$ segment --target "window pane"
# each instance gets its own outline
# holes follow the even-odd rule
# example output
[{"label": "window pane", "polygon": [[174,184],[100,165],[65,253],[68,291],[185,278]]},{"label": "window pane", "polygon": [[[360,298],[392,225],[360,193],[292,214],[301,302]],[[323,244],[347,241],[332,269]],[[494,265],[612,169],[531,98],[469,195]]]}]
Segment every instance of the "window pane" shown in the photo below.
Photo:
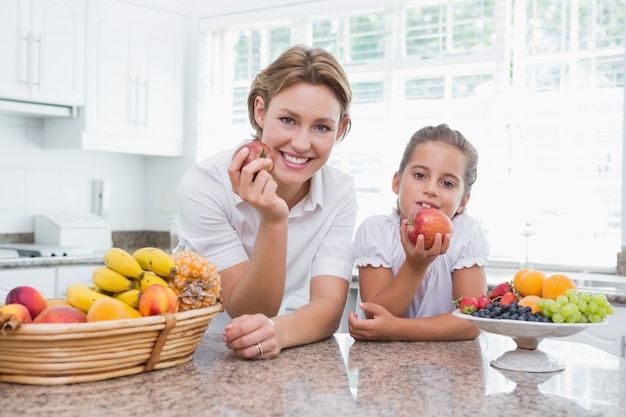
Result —
[{"label": "window pane", "polygon": [[453,77],[452,80],[452,98],[458,98],[474,96],[476,95],[476,90],[482,85],[493,80],[493,74],[481,74],[477,75],[473,75]]},{"label": "window pane", "polygon": [[314,21],[312,25],[312,45],[316,47],[320,47],[328,51],[337,57],[340,58],[344,56],[342,45],[343,45],[343,21],[336,19],[326,20]]},{"label": "window pane", "polygon": [[234,87],[233,90],[233,98],[232,102],[233,106],[232,123],[247,123],[248,120],[247,115],[247,101],[248,87]]},{"label": "window pane", "polygon": [[381,80],[381,82],[356,82],[351,85],[353,92],[353,104],[359,104],[379,102],[383,101],[384,95],[384,84]]},{"label": "window pane", "polygon": [[289,27],[275,27],[270,29],[270,60],[272,60],[279,56],[281,53],[291,45],[291,31]]},{"label": "window pane", "polygon": [[405,93],[404,97],[406,100],[419,99],[442,99],[444,96],[445,83],[443,78],[440,77],[436,78],[428,78],[407,80],[405,83]]},{"label": "window pane", "polygon": [[561,0],[527,0],[527,22],[528,28],[527,37],[528,51],[530,55],[566,51],[570,46],[570,10],[568,6],[569,2]]},{"label": "window pane", "polygon": [[603,48],[618,47],[623,45],[624,31],[624,2],[612,0],[588,0],[588,1],[578,1],[579,27],[579,48],[586,50],[593,50],[597,48]]},{"label": "window pane", "polygon": [[385,53],[384,47],[385,41],[384,34],[385,36],[384,17],[382,14],[369,14],[350,18],[350,42],[351,52],[350,57],[352,62],[372,59],[383,58]]},{"label": "window pane", "polygon": [[475,0],[462,2],[453,3],[453,28],[452,32],[454,52],[466,52],[484,49],[492,47],[495,41],[495,0]]},{"label": "window pane", "polygon": [[244,30],[235,33],[236,42],[234,48],[235,61],[234,66],[234,80],[249,80],[259,69],[261,64],[260,51],[261,38],[258,30]]},{"label": "window pane", "polygon": [[422,57],[441,56],[445,48],[445,39],[446,33],[445,8],[442,4],[441,6],[432,6],[410,9],[406,11],[406,26],[405,47],[407,56],[418,56]]}]

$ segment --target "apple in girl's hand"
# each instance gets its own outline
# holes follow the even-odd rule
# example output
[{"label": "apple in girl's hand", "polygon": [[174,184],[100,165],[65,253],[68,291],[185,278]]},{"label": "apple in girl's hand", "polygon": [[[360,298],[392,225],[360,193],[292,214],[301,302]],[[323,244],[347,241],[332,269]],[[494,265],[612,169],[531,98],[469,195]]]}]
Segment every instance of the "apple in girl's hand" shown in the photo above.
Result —
[{"label": "apple in girl's hand", "polygon": [[428,250],[433,246],[435,237],[437,233],[441,234],[442,238],[448,233],[452,233],[453,227],[450,218],[441,211],[432,207],[426,207],[415,210],[407,218],[406,232],[408,240],[415,246],[417,238],[421,233],[424,237],[424,249]]},{"label": "apple in girl's hand", "polygon": [[243,145],[236,150],[235,153],[236,155],[242,148],[248,148],[249,152],[241,167],[242,168],[254,160],[260,158],[266,158],[270,160],[271,164],[265,169],[270,173],[273,169],[273,160],[270,149],[267,145],[262,142],[258,141],[252,141]]}]

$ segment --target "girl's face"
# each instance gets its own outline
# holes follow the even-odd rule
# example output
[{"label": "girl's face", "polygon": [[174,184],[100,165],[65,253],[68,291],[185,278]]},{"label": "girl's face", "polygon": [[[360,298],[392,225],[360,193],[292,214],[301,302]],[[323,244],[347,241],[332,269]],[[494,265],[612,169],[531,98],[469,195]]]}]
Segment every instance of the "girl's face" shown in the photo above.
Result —
[{"label": "girl's face", "polygon": [[307,181],[326,164],[335,143],[347,126],[348,118],[340,119],[341,113],[340,103],[328,87],[301,82],[293,85],[273,96],[268,107],[261,97],[255,99],[255,120],[262,129],[262,141],[270,147],[274,160],[274,169],[272,173],[279,185],[299,186]]},{"label": "girl's face", "polygon": [[465,184],[464,176],[465,170],[465,157],[456,147],[439,142],[428,141],[415,147],[411,159],[402,173],[395,172],[393,180],[393,190],[398,196],[399,206],[401,219],[405,219],[410,213],[420,207],[429,206],[437,208],[451,218],[456,214],[463,212],[470,196],[464,194]]}]

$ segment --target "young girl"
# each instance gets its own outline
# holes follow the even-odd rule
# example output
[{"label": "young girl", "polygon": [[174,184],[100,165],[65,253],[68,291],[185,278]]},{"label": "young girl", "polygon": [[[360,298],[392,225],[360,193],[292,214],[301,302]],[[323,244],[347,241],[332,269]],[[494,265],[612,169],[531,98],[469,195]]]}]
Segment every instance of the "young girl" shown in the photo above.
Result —
[{"label": "young girl", "polygon": [[[222,282],[222,300],[226,313],[233,318],[225,328],[223,340],[237,355],[246,358],[273,358],[286,348],[318,341],[332,335],[338,329],[347,296],[352,268],[352,240],[357,210],[356,195],[351,177],[327,165],[333,147],[344,138],[350,128],[349,107],[352,95],[346,74],[332,55],[321,49],[296,46],[287,50],[256,76],[248,96],[249,121],[256,131],[254,139],[269,145],[274,166],[271,173],[265,170],[270,164],[269,159],[259,158],[244,166],[249,150],[227,150],[195,165],[181,180],[178,190],[178,222],[180,249],[193,249],[205,255],[220,271]],[[310,302],[291,314],[283,315],[284,300],[308,283],[310,284]]]},{"label": "young girl", "polygon": [[[354,245],[355,263],[359,271],[360,308],[367,319],[360,320],[356,312],[349,316],[350,334],[357,340],[454,340],[471,339],[478,336],[480,330],[469,321],[453,317],[451,313],[455,308],[453,301],[463,296],[478,296],[486,292],[487,288],[484,268],[489,250],[488,242],[477,221],[465,213],[472,186],[476,180],[478,156],[476,148],[460,133],[443,124],[435,127],[424,127],[415,133],[406,146],[398,171],[393,176],[392,189],[398,196],[397,209],[387,216],[379,215],[366,219],[357,231]],[[406,235],[406,217],[420,207],[435,207],[452,219],[453,232],[444,236],[438,233],[431,249],[425,251],[423,237],[419,237],[415,246],[408,242]]]}]

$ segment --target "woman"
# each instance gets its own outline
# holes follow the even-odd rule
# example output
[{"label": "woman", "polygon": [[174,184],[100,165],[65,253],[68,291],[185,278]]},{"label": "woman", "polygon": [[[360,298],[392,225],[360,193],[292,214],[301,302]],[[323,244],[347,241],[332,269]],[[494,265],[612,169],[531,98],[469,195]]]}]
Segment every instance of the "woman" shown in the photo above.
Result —
[{"label": "woman", "polygon": [[[262,142],[270,148],[274,169],[269,173],[270,159],[259,158],[242,167],[250,150],[225,151],[195,165],[181,180],[178,191],[179,233],[181,248],[199,251],[216,265],[222,277],[222,300],[225,310],[234,319],[226,326],[223,340],[236,354],[245,358],[273,358],[286,348],[314,342],[331,336],[338,328],[347,296],[352,267],[352,239],[357,207],[352,178],[327,164],[333,147],[345,137],[351,126],[349,111],[352,94],[346,74],[333,56],[322,49],[293,46],[282,54],[254,78],[248,98],[249,120],[256,132],[253,140]],[[309,283],[310,287],[310,302],[290,314],[281,314],[288,296]]]}]

